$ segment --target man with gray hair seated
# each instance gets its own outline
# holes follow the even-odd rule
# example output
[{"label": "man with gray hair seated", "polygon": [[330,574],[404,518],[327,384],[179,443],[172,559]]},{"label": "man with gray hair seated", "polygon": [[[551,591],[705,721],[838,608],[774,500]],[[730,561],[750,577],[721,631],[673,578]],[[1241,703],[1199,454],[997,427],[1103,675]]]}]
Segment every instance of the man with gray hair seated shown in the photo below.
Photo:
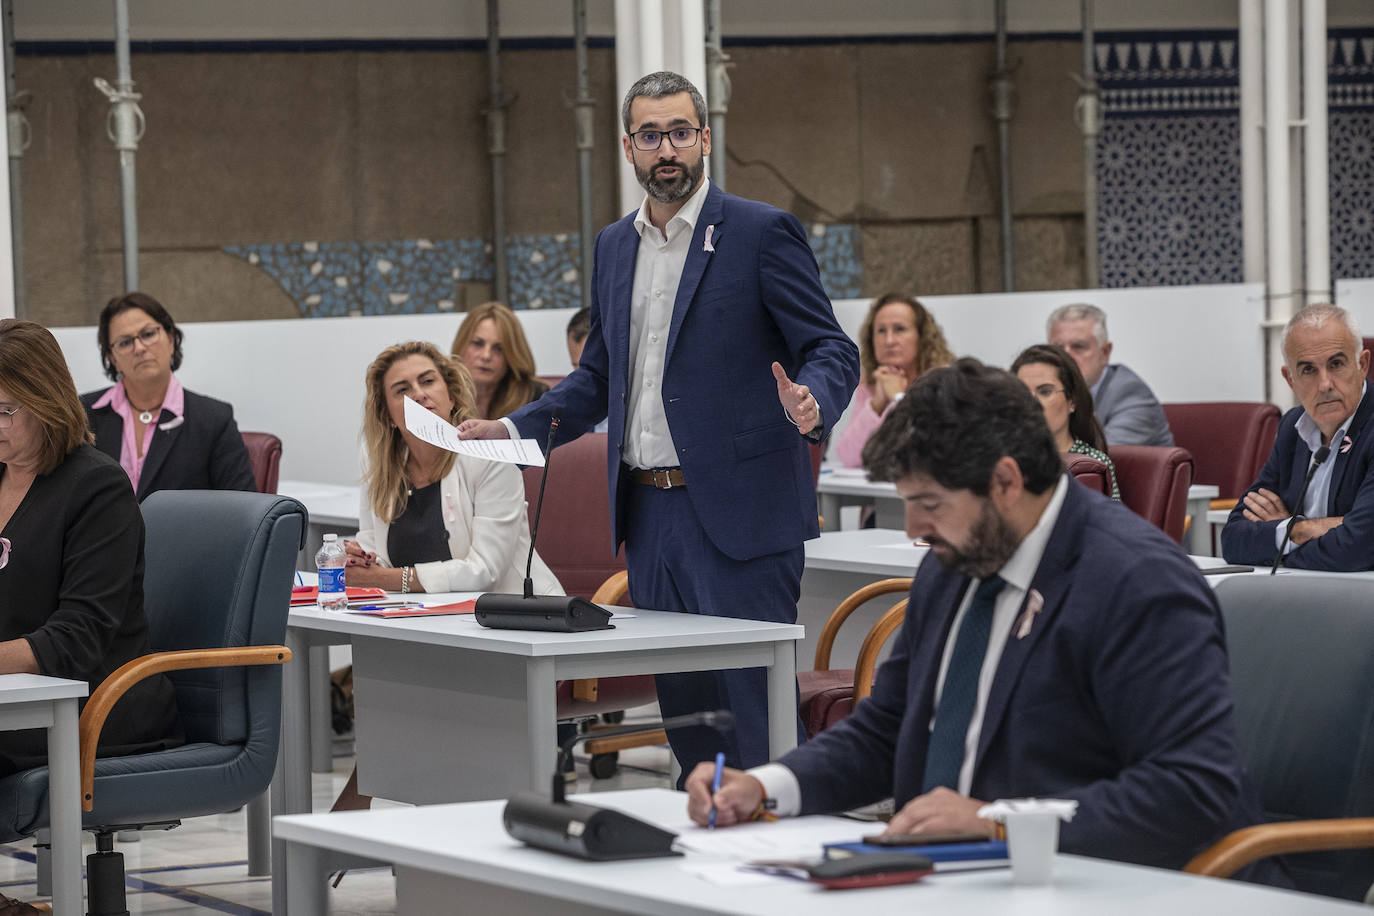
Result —
[{"label": "man with gray hair seated", "polygon": [[1113,345],[1108,338],[1105,313],[1098,307],[1088,304],[1068,304],[1055,309],[1047,320],[1047,338],[1049,343],[1063,347],[1073,356],[1092,392],[1095,414],[1104,431],[1108,446],[1123,445],[1172,446],[1174,442],[1163,408],[1146,383],[1127,366],[1108,364]]},{"label": "man with gray hair seated", "polygon": [[1291,567],[1332,571],[1374,570],[1374,437],[1369,419],[1374,410],[1374,399],[1366,400],[1366,376],[1370,359],[1355,322],[1345,310],[1329,304],[1313,304],[1302,309],[1289,320],[1283,335],[1284,366],[1281,373],[1301,404],[1287,412],[1280,423],[1274,446],[1258,478],[1230,515],[1221,536],[1223,554],[1229,563],[1270,564],[1283,551],[1283,564]]}]

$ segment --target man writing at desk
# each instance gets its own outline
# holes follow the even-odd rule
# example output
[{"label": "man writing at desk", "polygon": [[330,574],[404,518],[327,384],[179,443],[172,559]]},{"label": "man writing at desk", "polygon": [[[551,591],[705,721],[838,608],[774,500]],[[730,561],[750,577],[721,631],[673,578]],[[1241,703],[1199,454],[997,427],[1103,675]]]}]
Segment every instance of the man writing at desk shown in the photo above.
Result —
[{"label": "man writing at desk", "polygon": [[[1283,548],[1283,564],[1291,567],[1335,571],[1354,571],[1374,569],[1374,437],[1367,434],[1374,401],[1364,398],[1370,353],[1362,349],[1360,333],[1346,310],[1327,304],[1313,304],[1294,314],[1284,331],[1282,375],[1302,405],[1287,412],[1280,424],[1273,449],[1257,480],[1229,516],[1221,536],[1223,554],[1230,563],[1271,564]],[[1328,457],[1315,467],[1313,458],[1325,445]],[[1310,473],[1305,498],[1300,496]]]},{"label": "man writing at desk", "polygon": [[1238,758],[1220,610],[1211,590],[1181,549],[1143,519],[1068,478],[1037,402],[1026,387],[1007,373],[966,358],[922,377],[869,441],[862,457],[872,479],[893,482],[905,504],[907,534],[932,544],[912,585],[906,620],[869,696],[844,720],[773,763],[744,772],[726,769],[720,792],[711,793],[713,766],[699,766],[686,781],[691,817],[704,824],[714,803],[721,826],[748,820],[769,805],[780,815],[836,812],[893,797],[897,808],[888,833],[957,829],[995,835],[996,824],[976,817],[981,805],[998,798],[1037,796],[1076,799],[1078,815],[1061,829],[1060,851],[1176,868],[1229,830],[1256,822],[1257,807]]}]

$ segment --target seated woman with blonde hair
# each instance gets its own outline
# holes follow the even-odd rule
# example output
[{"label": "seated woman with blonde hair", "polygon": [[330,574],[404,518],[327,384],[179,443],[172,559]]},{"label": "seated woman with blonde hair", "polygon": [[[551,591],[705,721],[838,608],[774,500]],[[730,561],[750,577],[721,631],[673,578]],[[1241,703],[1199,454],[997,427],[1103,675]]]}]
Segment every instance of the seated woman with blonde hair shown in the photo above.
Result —
[{"label": "seated woman with blonde hair", "polygon": [[[427,342],[411,341],[386,348],[374,359],[366,374],[363,431],[366,464],[357,538],[346,542],[347,584],[403,592],[522,592],[530,540],[523,475],[515,465],[459,455],[420,440],[404,426],[406,396],[455,426],[472,415],[472,388],[464,367]],[[564,592],[550,568],[535,554],[531,574],[536,595],[560,595]],[[371,800],[357,793],[356,770],[335,805],[336,809],[367,807]]]},{"label": "seated woman with blonde hair", "polygon": [[473,417],[479,419],[498,419],[535,400],[548,390],[549,386],[536,377],[534,360],[520,322],[511,309],[499,302],[491,301],[478,306],[469,311],[460,326],[451,347],[451,355],[461,361],[468,371],[474,387]]},{"label": "seated woman with blonde hair", "polygon": [[836,456],[845,467],[861,467],[864,444],[881,423],[886,412],[922,374],[933,368],[949,365],[953,357],[938,323],[915,298],[899,293],[886,293],[873,301],[862,324],[859,336],[861,380],[846,414],[848,420],[836,442]]}]

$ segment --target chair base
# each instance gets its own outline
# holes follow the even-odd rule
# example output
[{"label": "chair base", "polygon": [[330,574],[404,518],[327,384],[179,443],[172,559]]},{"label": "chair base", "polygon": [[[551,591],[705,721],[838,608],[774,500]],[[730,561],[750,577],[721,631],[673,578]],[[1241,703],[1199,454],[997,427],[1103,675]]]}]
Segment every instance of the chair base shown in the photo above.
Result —
[{"label": "chair base", "polygon": [[155,829],[169,830],[181,825],[180,820],[134,824],[89,827],[95,835],[97,851],[87,857],[87,891],[88,907],[87,916],[129,916],[125,890],[125,871],[123,854],[114,851],[114,840],[117,833]]}]

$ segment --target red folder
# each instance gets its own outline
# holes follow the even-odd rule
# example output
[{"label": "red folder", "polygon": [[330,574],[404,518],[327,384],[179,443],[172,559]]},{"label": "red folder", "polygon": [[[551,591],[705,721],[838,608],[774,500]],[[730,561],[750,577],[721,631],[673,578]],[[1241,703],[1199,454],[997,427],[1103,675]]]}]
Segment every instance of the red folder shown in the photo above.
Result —
[{"label": "red folder", "polygon": [[[296,586],[292,588],[291,606],[315,604],[318,598],[318,586]],[[377,588],[350,587],[345,589],[347,600],[352,601],[375,599],[383,599],[387,597],[387,592],[383,589]]]}]

